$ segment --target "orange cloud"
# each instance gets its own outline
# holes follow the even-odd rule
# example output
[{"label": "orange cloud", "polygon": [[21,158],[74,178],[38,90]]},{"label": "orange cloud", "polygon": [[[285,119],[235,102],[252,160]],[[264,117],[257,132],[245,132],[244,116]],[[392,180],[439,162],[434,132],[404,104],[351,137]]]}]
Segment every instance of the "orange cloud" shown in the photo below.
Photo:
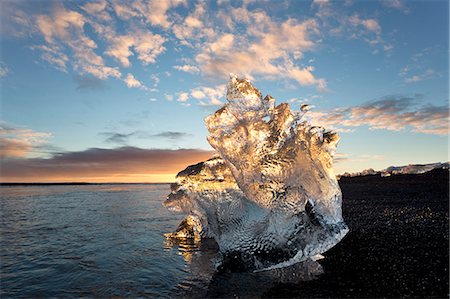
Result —
[{"label": "orange cloud", "polygon": [[43,132],[37,132],[30,129],[16,127],[6,123],[7,122],[0,121],[0,158],[6,158],[11,157],[16,158],[21,157],[25,157],[32,153],[36,147],[46,142],[51,135],[51,134]]},{"label": "orange cloud", "polygon": [[114,149],[107,149],[93,148],[77,152],[69,152],[55,155],[48,159],[39,158],[27,159],[3,159],[1,166],[1,182],[72,182],[76,181],[91,182],[171,182],[175,180],[175,175],[189,165],[203,161],[211,157],[212,151],[192,149],[167,150],[163,149],[144,149],[133,147],[122,147]]},{"label": "orange cloud", "polygon": [[1,143],[0,158],[13,157],[22,157],[26,156],[31,149],[32,147],[30,143],[24,140],[1,138]]}]

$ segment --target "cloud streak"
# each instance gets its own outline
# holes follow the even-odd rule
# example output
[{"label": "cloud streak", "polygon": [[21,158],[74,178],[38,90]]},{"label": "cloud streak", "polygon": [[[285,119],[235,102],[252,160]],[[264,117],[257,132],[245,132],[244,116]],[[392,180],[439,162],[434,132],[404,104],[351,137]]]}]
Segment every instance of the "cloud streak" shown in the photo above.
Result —
[{"label": "cloud streak", "polygon": [[371,129],[383,129],[393,131],[410,131],[418,133],[441,135],[448,135],[449,109],[448,105],[439,106],[429,105],[418,105],[417,103],[421,98],[420,94],[413,97],[399,96],[390,96],[358,106],[347,108],[339,108],[326,112],[314,112],[312,111],[308,113],[314,123],[325,127],[328,129],[333,129],[344,132],[356,127],[367,126]]},{"label": "cloud streak", "polygon": [[125,145],[133,138],[143,139],[148,138],[146,139],[153,138],[165,138],[173,141],[181,139],[192,135],[188,133],[183,132],[171,131],[165,131],[158,133],[153,134],[148,132],[140,131],[136,131],[128,133],[108,132],[103,132],[98,135],[106,137],[104,142]]},{"label": "cloud streak", "polygon": [[47,142],[48,138],[52,137],[50,133],[33,131],[33,130],[25,128],[12,125],[7,123],[3,121],[0,121],[0,158],[19,158],[26,157],[33,153],[38,152],[38,148]]}]

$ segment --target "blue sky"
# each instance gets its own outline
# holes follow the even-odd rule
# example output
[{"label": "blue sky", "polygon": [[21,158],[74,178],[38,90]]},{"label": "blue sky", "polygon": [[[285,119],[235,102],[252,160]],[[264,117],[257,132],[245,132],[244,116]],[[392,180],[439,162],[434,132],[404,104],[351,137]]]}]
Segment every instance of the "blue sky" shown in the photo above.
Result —
[{"label": "blue sky", "polygon": [[[340,132],[341,137],[335,167],[337,173],[358,171],[367,168],[381,169],[393,165],[448,161],[448,56],[448,1],[235,1],[199,2],[178,0],[162,1],[2,1],[1,6],[1,56],[0,60],[1,108],[1,125],[3,180],[42,180],[133,181],[172,180],[177,171],[210,155],[203,118],[224,104],[225,85],[230,72],[250,78],[263,94],[271,94],[279,102],[289,102],[295,110],[304,102],[315,107],[307,114],[311,121]],[[119,170],[106,162],[106,156],[119,153],[124,165],[138,149],[148,154],[148,164]],[[184,154],[186,159],[164,168],[158,165],[164,152]],[[78,176],[51,167],[57,161]],[[77,166],[61,163],[69,155],[79,162]],[[95,152],[98,163],[85,158]],[[105,149],[105,157],[95,149]]]}]

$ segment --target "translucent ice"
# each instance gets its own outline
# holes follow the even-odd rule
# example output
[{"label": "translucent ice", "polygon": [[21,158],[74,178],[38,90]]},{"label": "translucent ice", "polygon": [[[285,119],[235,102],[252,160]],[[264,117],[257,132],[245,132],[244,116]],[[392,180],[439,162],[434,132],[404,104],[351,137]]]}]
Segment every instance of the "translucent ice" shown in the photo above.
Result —
[{"label": "translucent ice", "polygon": [[247,80],[231,76],[227,86],[227,104],[204,120],[209,131],[208,141],[219,155],[210,160],[191,166],[180,172],[165,205],[169,209],[185,213],[189,216],[171,236],[207,237],[214,238],[218,245],[225,264],[236,270],[257,270],[284,267],[313,257],[324,252],[339,242],[348,230],[342,218],[341,207],[342,195],[332,168],[332,160],[339,138],[337,133],[326,131],[320,127],[314,127],[300,118],[309,108],[304,106],[299,112],[292,112],[286,102],[275,107],[275,100],[270,96],[262,97],[261,93]]}]

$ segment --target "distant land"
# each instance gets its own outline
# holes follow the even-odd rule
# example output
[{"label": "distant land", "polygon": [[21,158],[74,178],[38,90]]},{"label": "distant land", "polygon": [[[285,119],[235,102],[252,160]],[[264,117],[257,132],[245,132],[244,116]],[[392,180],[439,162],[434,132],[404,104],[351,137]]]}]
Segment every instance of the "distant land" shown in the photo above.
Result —
[{"label": "distant land", "polygon": [[411,164],[403,166],[391,166],[385,169],[377,171],[371,168],[364,170],[360,172],[350,173],[346,172],[342,175],[338,175],[338,178],[343,177],[353,177],[371,175],[379,175],[383,177],[394,175],[405,174],[420,174],[436,169],[449,169],[449,162],[436,162],[438,163],[422,164]]}]

